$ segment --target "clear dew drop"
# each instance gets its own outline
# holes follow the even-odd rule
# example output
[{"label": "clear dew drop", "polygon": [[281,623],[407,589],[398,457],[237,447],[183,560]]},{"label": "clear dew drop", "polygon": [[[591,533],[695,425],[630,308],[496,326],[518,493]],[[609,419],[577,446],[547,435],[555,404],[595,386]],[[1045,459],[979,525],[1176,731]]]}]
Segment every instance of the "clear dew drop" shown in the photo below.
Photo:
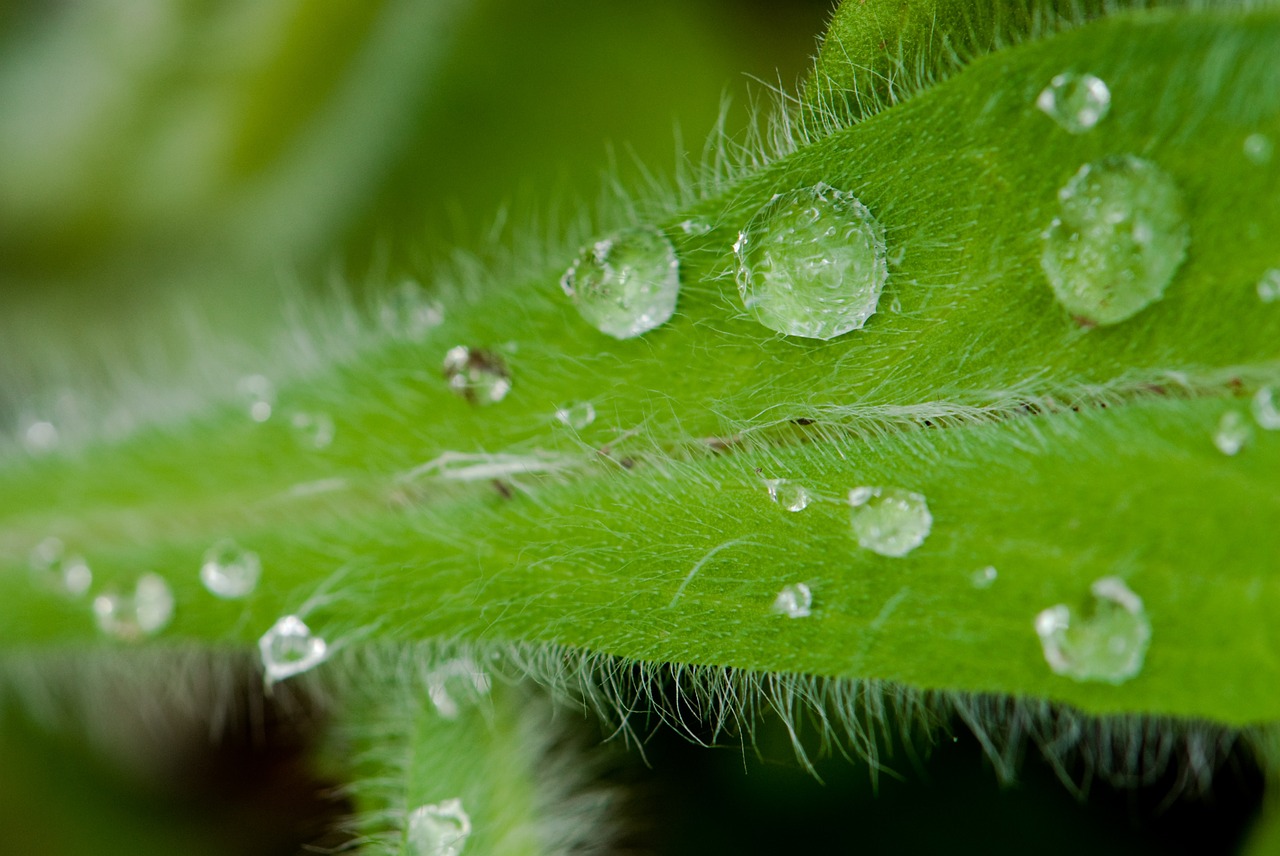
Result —
[{"label": "clear dew drop", "polygon": [[310,670],[322,662],[327,655],[328,647],[324,639],[313,634],[306,624],[297,615],[286,615],[278,620],[260,639],[258,644],[266,682],[270,684]]},{"label": "clear dew drop", "polygon": [[138,578],[133,594],[104,593],[93,600],[93,610],[99,629],[104,633],[115,638],[131,641],[156,634],[170,623],[173,615],[175,602],[170,587],[162,577],[152,573],[147,573]]},{"label": "clear dew drop", "polygon": [[589,426],[595,421],[597,414],[594,405],[588,401],[574,404],[559,408],[555,411],[554,416],[557,422],[564,426],[574,430],[582,430]]},{"label": "clear dew drop", "polygon": [[68,553],[62,541],[55,537],[47,537],[39,542],[31,551],[29,558],[29,567],[40,583],[68,596],[77,597],[84,595],[92,585],[93,576],[91,568],[82,556]]},{"label": "clear dew drop", "polygon": [[490,350],[457,346],[450,349],[445,355],[442,370],[449,388],[456,394],[474,404],[484,405],[499,402],[510,392],[512,385],[509,372],[502,357]]},{"label": "clear dew drop", "polygon": [[1243,151],[1245,156],[1250,162],[1260,166],[1270,163],[1274,154],[1274,144],[1270,138],[1260,133],[1252,133],[1247,136],[1243,143]]},{"label": "clear dew drop", "polygon": [[1072,134],[1080,134],[1090,131],[1108,114],[1111,104],[1110,90],[1104,81],[1094,75],[1068,72],[1055,76],[1037,98],[1036,106],[1053,120],[1063,129]]},{"label": "clear dew drop", "polygon": [[902,557],[910,553],[924,542],[932,527],[932,517],[925,498],[922,494],[898,488],[862,486],[850,490],[848,501],[853,508],[852,523],[854,534],[860,546],[883,556]]},{"label": "clear dew drop", "polygon": [[459,798],[452,798],[433,804],[420,806],[409,813],[406,834],[407,852],[413,856],[460,856],[471,832],[471,821]]},{"label": "clear dew drop", "polygon": [[457,719],[464,704],[474,704],[490,692],[491,683],[488,673],[470,657],[461,657],[443,663],[430,671],[426,679],[429,697],[437,711],[443,718],[451,720]]},{"label": "clear dew drop", "polygon": [[378,307],[378,316],[383,328],[396,337],[413,341],[422,341],[430,331],[444,323],[445,314],[443,303],[428,297],[426,290],[417,282],[408,280],[401,283],[384,296]]},{"label": "clear dew drop", "polygon": [[325,449],[332,444],[335,434],[335,425],[333,420],[327,413],[319,412],[295,411],[290,416],[290,426],[299,444],[304,448],[319,450]]},{"label": "clear dew drop", "polygon": [[812,500],[810,493],[804,486],[785,479],[765,479],[765,485],[770,499],[784,509],[790,512],[799,512],[804,510]]},{"label": "clear dew drop", "polygon": [[1091,587],[1092,600],[1087,610],[1075,611],[1064,603],[1047,608],[1037,615],[1034,624],[1047,662],[1054,673],[1080,681],[1092,681],[1119,684],[1139,675],[1152,632],[1141,598],[1129,589],[1123,580],[1116,577],[1105,577],[1094,582]]},{"label": "clear dew drop", "polygon": [[1253,429],[1243,414],[1235,410],[1227,410],[1220,418],[1213,436],[1214,445],[1225,455],[1233,456],[1239,453],[1252,439]]},{"label": "clear dew drop", "polygon": [[1260,300],[1265,303],[1271,303],[1280,301],[1280,268],[1275,268],[1265,271],[1256,284],[1256,291]]},{"label": "clear dew drop", "polygon": [[255,422],[265,422],[271,417],[275,403],[276,395],[274,386],[268,377],[260,374],[244,376],[237,383],[237,393],[250,418]]},{"label": "clear dew drop", "polygon": [[993,566],[988,565],[973,571],[970,575],[970,581],[974,588],[982,590],[988,589],[992,587],[998,578],[998,570]]},{"label": "clear dew drop", "polygon": [[1043,234],[1041,264],[1053,292],[1063,307],[1078,319],[1097,324],[1114,324],[1129,318],[1161,298],[1184,259],[1190,235],[1180,191],[1171,177],[1150,161],[1128,155],[1111,157],[1083,166],[1058,193],[1060,212]]},{"label": "clear dew drop", "polygon": [[1269,431],[1280,430],[1280,408],[1277,404],[1274,388],[1267,386],[1259,389],[1252,398],[1251,409],[1255,422],[1262,428]]},{"label": "clear dew drop", "polygon": [[734,245],[738,290],[747,312],[765,327],[786,335],[828,340],[859,328],[874,314],[888,275],[884,229],[867,208],[852,194],[821,184],[776,196],[755,214]]},{"label": "clear dew drop", "polygon": [[200,580],[210,593],[222,599],[236,599],[245,597],[255,590],[261,574],[261,564],[259,556],[254,552],[244,549],[231,540],[225,539],[216,543],[205,552],[200,569]]},{"label": "clear dew drop", "polygon": [[620,232],[583,248],[560,280],[561,287],[573,301],[582,317],[599,331],[617,339],[627,339],[639,336],[667,322],[674,313],[680,289],[679,264],[673,244],[660,230],[652,227],[641,227]]},{"label": "clear dew drop", "polygon": [[773,604],[774,611],[793,619],[807,617],[811,614],[812,600],[812,593],[808,585],[804,583],[786,585],[778,594]]}]

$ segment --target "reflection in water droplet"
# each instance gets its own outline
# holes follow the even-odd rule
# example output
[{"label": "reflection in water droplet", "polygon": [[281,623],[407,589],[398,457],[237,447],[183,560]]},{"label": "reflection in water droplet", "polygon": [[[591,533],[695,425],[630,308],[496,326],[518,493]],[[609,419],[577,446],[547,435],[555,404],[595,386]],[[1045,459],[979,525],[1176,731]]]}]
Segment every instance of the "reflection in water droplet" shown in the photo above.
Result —
[{"label": "reflection in water droplet", "polygon": [[259,648],[266,682],[270,684],[310,670],[325,659],[328,647],[324,639],[314,635],[303,621],[296,615],[286,615],[278,620],[259,640]]},{"label": "reflection in water droplet", "polygon": [[1272,387],[1267,386],[1259,389],[1255,394],[1251,403],[1251,409],[1255,420],[1259,426],[1268,431],[1280,430],[1280,410],[1275,399],[1275,393]]},{"label": "reflection in water droplet", "polygon": [[1083,166],[1059,192],[1060,212],[1043,235],[1042,267],[1059,302],[1075,317],[1099,324],[1113,324],[1125,320],[1161,298],[1186,255],[1189,233],[1180,191],[1172,179],[1153,163],[1133,156],[1116,156]]},{"label": "reflection in water droplet", "polygon": [[554,415],[556,420],[564,426],[577,430],[585,429],[595,421],[597,415],[593,404],[589,402],[581,402],[566,407],[558,408]]},{"label": "reflection in water droplet", "polygon": [[765,327],[783,334],[827,340],[859,328],[873,315],[888,275],[884,229],[867,208],[853,194],[820,184],[774,197],[755,214],[734,245],[739,291],[747,312]]},{"label": "reflection in water droplet", "polygon": [[469,816],[462,806],[461,799],[453,798],[431,805],[423,805],[413,810],[409,815],[406,832],[407,850],[413,856],[460,856],[472,829]]},{"label": "reflection in water droplet", "polygon": [[443,323],[445,314],[443,304],[429,298],[421,285],[412,281],[404,281],[389,292],[378,306],[378,315],[383,327],[394,336],[413,341],[422,341],[430,331]]},{"label": "reflection in water droplet", "polygon": [[975,588],[982,589],[989,589],[995,583],[998,577],[998,572],[995,567],[988,565],[973,572],[970,576],[970,581]]},{"label": "reflection in water droplet", "polygon": [[1223,454],[1233,456],[1239,453],[1242,449],[1252,438],[1253,431],[1243,414],[1234,410],[1229,410],[1222,414],[1213,437],[1214,443]]},{"label": "reflection in water droplet", "polygon": [[1255,287],[1260,300],[1266,303],[1271,303],[1280,300],[1280,269],[1269,269],[1263,273]]},{"label": "reflection in water droplet", "polygon": [[561,287],[574,302],[583,318],[599,331],[618,339],[634,338],[665,323],[674,315],[680,288],[679,266],[674,246],[660,230],[650,227],[641,227],[621,232],[583,248],[561,279]]},{"label": "reflection in water droplet", "polygon": [[778,594],[773,605],[773,610],[794,619],[811,615],[812,595],[810,588],[804,582],[785,586]]},{"label": "reflection in water droplet", "polygon": [[1035,619],[1035,629],[1040,639],[1045,659],[1054,673],[1080,681],[1097,681],[1118,685],[1138,675],[1142,667],[1152,631],[1141,599],[1118,577],[1106,577],[1096,581],[1091,585],[1092,601],[1087,610],[1076,613],[1063,603],[1041,611]]},{"label": "reflection in water droplet", "polygon": [[300,445],[304,447],[320,450],[328,447],[333,441],[335,434],[335,426],[332,418],[327,413],[298,411],[291,414],[290,419],[290,425]]},{"label": "reflection in water droplet", "polygon": [[81,556],[67,553],[61,540],[54,537],[47,537],[38,543],[32,550],[29,557],[29,567],[41,585],[51,588],[63,594],[75,597],[85,594],[91,586],[93,577],[92,572],[86,560]]},{"label": "reflection in water droplet", "polygon": [[444,663],[430,671],[426,678],[429,696],[438,713],[445,719],[453,720],[459,716],[462,704],[474,704],[483,696],[489,693],[491,685],[488,673],[472,659],[464,656]]},{"label": "reflection in water droplet", "polygon": [[242,548],[229,539],[223,539],[208,549],[204,555],[200,571],[200,579],[208,591],[219,598],[228,599],[242,598],[253,592],[257,585],[261,571],[260,559],[256,553]]},{"label": "reflection in water droplet", "polygon": [[115,593],[107,593],[94,598],[93,609],[99,629],[106,634],[119,639],[134,640],[157,633],[169,624],[174,612],[174,597],[166,581],[154,573],[143,574],[137,581],[132,596]]},{"label": "reflection in water droplet", "polygon": [[1267,165],[1271,160],[1274,153],[1274,145],[1271,139],[1262,133],[1253,133],[1246,137],[1243,144],[1243,150],[1247,159],[1257,165]]},{"label": "reflection in water droplet", "polygon": [[925,497],[921,494],[899,488],[863,486],[850,490],[848,503],[853,507],[852,524],[855,536],[860,546],[875,553],[890,557],[903,557],[922,544],[931,530],[932,520]]},{"label": "reflection in water droplet", "polygon": [[237,392],[253,421],[261,423],[267,421],[272,413],[276,395],[274,385],[265,375],[255,374],[241,378],[237,384]]},{"label": "reflection in water droplet", "polygon": [[443,362],[443,374],[451,391],[474,404],[488,404],[500,401],[512,390],[510,375],[502,358],[493,351],[457,346],[447,352]]},{"label": "reflection in water droplet", "polygon": [[1036,106],[1065,130],[1073,134],[1081,134],[1090,130],[1108,114],[1111,103],[1111,95],[1106,83],[1094,75],[1069,72],[1054,76],[1049,85],[1038,95]]},{"label": "reflection in water droplet", "polygon": [[812,498],[806,488],[799,484],[783,479],[766,479],[765,483],[770,499],[790,512],[798,512],[804,510],[810,503]]}]

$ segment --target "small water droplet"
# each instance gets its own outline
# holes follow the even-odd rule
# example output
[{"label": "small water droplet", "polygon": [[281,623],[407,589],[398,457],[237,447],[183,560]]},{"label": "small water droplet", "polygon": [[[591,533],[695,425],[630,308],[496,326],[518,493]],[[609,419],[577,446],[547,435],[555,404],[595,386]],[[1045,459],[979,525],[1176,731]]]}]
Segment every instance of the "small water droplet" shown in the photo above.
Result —
[{"label": "small water droplet", "polygon": [[251,419],[259,423],[267,421],[272,414],[276,396],[274,385],[266,376],[259,374],[242,377],[237,384],[237,392]]},{"label": "small water droplet", "polygon": [[1111,94],[1105,82],[1094,75],[1068,72],[1055,76],[1037,98],[1036,106],[1070,134],[1082,134],[1092,129],[1108,114],[1111,103]]},{"label": "small water droplet", "polygon": [[138,578],[133,595],[125,595],[113,592],[100,595],[93,600],[93,611],[101,631],[116,638],[131,641],[157,633],[170,623],[173,615],[175,601],[171,590],[164,578],[152,573],[147,573]]},{"label": "small water droplet", "polygon": [[766,479],[765,483],[770,499],[790,512],[798,512],[803,510],[810,504],[812,497],[806,488],[799,484],[785,479]]},{"label": "small water droplet", "polygon": [[1256,286],[1257,295],[1262,302],[1273,303],[1280,299],[1280,268],[1266,270],[1259,280]]},{"label": "small water droplet", "polygon": [[679,265],[674,246],[660,230],[650,227],[641,227],[620,232],[583,248],[561,279],[561,287],[574,302],[583,318],[599,331],[618,339],[634,338],[665,323],[674,315],[680,288]]},{"label": "small water droplet", "polygon": [[773,605],[773,610],[792,619],[806,617],[811,614],[812,594],[809,586],[803,583],[786,585],[778,594]]},{"label": "small water droplet", "polygon": [[425,289],[416,282],[407,280],[401,283],[385,295],[378,308],[378,315],[383,327],[394,336],[414,341],[422,341],[430,331],[443,323],[445,315],[444,305],[440,302],[429,298]]},{"label": "small water droplet", "polygon": [[1257,424],[1262,428],[1269,431],[1280,430],[1280,410],[1275,399],[1275,393],[1272,387],[1266,386],[1259,389],[1253,397],[1251,404],[1252,413]]},{"label": "small water droplet", "polygon": [[998,577],[998,570],[993,566],[989,565],[978,569],[971,573],[970,578],[972,585],[976,588],[985,590],[991,587],[996,581]]},{"label": "small water droplet", "polygon": [[470,818],[458,797],[434,804],[421,806],[413,810],[409,815],[406,833],[408,852],[414,856],[460,856],[472,830]]},{"label": "small water droplet", "polygon": [[786,335],[827,340],[859,328],[873,315],[888,275],[884,229],[855,195],[821,184],[776,196],[755,214],[734,245],[739,291],[746,310],[763,326]]},{"label": "small water droplet", "polygon": [[556,420],[563,425],[575,430],[583,430],[594,422],[597,414],[594,405],[589,402],[582,402],[557,409],[554,415]]},{"label": "small water droplet", "polygon": [[1213,437],[1215,446],[1225,455],[1233,456],[1239,453],[1242,449],[1252,438],[1253,430],[1242,413],[1234,410],[1229,410],[1222,414]]},{"label": "small water droplet", "polygon": [[1185,257],[1189,234],[1181,193],[1171,177],[1149,161],[1128,155],[1109,158],[1083,166],[1059,192],[1060,214],[1043,234],[1042,267],[1059,302],[1074,316],[1098,324],[1113,324],[1127,319],[1162,297]]},{"label": "small water droplet", "polygon": [[30,568],[42,584],[72,597],[77,597],[86,593],[92,584],[93,574],[87,562],[82,556],[67,553],[62,541],[55,537],[47,537],[39,542],[32,550],[29,557]]},{"label": "small water droplet", "polygon": [[1270,138],[1260,133],[1251,133],[1244,139],[1243,150],[1247,159],[1257,165],[1267,165],[1271,160],[1274,153],[1274,144]]},{"label": "small water droplet", "polygon": [[335,435],[335,426],[333,420],[327,413],[315,412],[296,411],[290,415],[290,425],[300,445],[304,447],[319,450],[324,449],[331,445]]},{"label": "small water droplet", "polygon": [[259,649],[267,683],[274,683],[307,671],[321,663],[327,655],[328,647],[324,639],[314,635],[305,623],[297,615],[286,615],[278,620],[259,640]]},{"label": "small water droplet", "polygon": [[1091,585],[1092,600],[1088,609],[1076,615],[1067,604],[1058,604],[1040,612],[1035,619],[1035,628],[1040,640],[1045,658],[1053,672],[1080,681],[1095,681],[1120,684],[1136,676],[1141,671],[1152,631],[1141,598],[1129,589],[1123,580],[1116,577],[1104,577]]},{"label": "small water droplet", "polygon": [[59,445],[60,435],[56,426],[51,422],[43,420],[30,422],[23,433],[23,444],[29,453],[36,455],[46,454],[53,451]]},{"label": "small water droplet", "polygon": [[490,691],[491,683],[487,672],[468,656],[449,661],[431,670],[427,677],[428,694],[437,711],[442,717],[452,720],[458,718],[463,703],[473,704]]},{"label": "small water droplet", "polygon": [[849,504],[853,507],[852,526],[860,547],[890,558],[905,556],[923,543],[931,530],[932,520],[925,497],[921,494],[898,488],[872,487],[863,486],[852,489],[849,494]]},{"label": "small water droplet", "polygon": [[200,578],[205,587],[211,594],[224,599],[235,599],[244,597],[253,592],[257,585],[261,572],[260,558],[256,553],[242,548],[232,540],[224,539],[211,546],[204,555],[200,571]]},{"label": "small water droplet", "polygon": [[500,401],[511,391],[512,382],[504,361],[498,354],[488,350],[456,346],[447,352],[443,362],[443,374],[450,389],[473,404],[488,404]]},{"label": "small water droplet", "polygon": [[686,235],[695,236],[702,236],[711,232],[713,227],[709,224],[703,221],[694,219],[688,219],[678,224]]}]

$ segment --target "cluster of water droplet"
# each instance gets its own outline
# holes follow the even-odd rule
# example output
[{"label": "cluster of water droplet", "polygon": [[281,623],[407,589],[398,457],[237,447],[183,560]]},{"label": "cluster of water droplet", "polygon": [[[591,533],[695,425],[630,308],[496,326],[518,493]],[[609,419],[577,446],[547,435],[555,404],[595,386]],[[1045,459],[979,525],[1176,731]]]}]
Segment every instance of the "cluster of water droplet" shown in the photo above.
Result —
[{"label": "cluster of water droplet", "polygon": [[415,856],[460,856],[472,830],[470,817],[463,807],[460,798],[451,798],[435,804],[423,805],[410,812],[406,826],[406,852]]},{"label": "cluster of water droplet", "polygon": [[1277,402],[1275,388],[1271,386],[1263,386],[1256,391],[1250,402],[1250,412],[1253,418],[1252,424],[1243,412],[1233,409],[1228,409],[1221,414],[1212,436],[1213,443],[1221,453],[1230,456],[1238,455],[1254,438],[1254,425],[1266,431],[1280,430],[1280,403]]},{"label": "cluster of water droplet", "polygon": [[1034,625],[1040,639],[1045,659],[1055,673],[1080,681],[1095,681],[1118,684],[1133,678],[1141,671],[1151,635],[1151,628],[1141,598],[1128,588],[1124,581],[1116,577],[1105,577],[1094,582],[1090,589],[1092,597],[1088,609],[1076,611],[1064,603],[1047,608],[1037,615]]}]

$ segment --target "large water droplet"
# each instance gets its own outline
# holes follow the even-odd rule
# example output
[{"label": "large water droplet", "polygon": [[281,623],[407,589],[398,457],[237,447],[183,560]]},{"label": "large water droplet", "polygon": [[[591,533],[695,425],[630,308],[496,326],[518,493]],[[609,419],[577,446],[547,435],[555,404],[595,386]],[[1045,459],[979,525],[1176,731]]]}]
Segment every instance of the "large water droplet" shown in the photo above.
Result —
[{"label": "large water droplet", "polygon": [[242,598],[253,592],[257,585],[261,572],[260,558],[256,553],[242,548],[233,541],[225,539],[211,546],[204,555],[200,571],[200,579],[208,591],[219,598],[228,599]]},{"label": "large water droplet", "polygon": [[462,657],[446,662],[430,671],[427,676],[428,694],[437,711],[442,717],[452,720],[459,716],[463,704],[473,704],[489,693],[491,684],[487,672],[470,657]]},{"label": "large water droplet", "polygon": [[169,624],[174,612],[174,598],[171,590],[164,579],[155,574],[143,574],[137,581],[133,595],[107,593],[94,598],[93,610],[99,628],[105,633],[119,639],[134,640],[157,633]]},{"label": "large water droplet", "polygon": [[1259,389],[1253,397],[1251,404],[1252,413],[1257,424],[1264,429],[1269,431],[1280,430],[1280,410],[1275,399],[1275,390],[1271,387],[1267,386]]},{"label": "large water droplet", "polygon": [[849,503],[853,507],[852,524],[854,533],[861,547],[884,556],[903,557],[922,544],[931,530],[932,520],[925,498],[922,494],[898,488],[862,486],[849,491]]},{"label": "large water droplet", "polygon": [[786,585],[778,594],[773,605],[773,610],[790,618],[799,618],[806,617],[811,614],[812,594],[808,585],[803,583]]},{"label": "large water droplet", "polygon": [[590,402],[581,402],[556,409],[554,416],[558,423],[575,430],[583,430],[594,422],[597,414],[594,405]]},{"label": "large water droplet", "polygon": [[298,411],[291,414],[290,419],[290,425],[299,444],[305,448],[320,450],[328,447],[333,441],[335,434],[335,426],[333,420],[327,413]]},{"label": "large water droplet", "polygon": [[256,422],[266,422],[272,414],[276,396],[274,385],[266,376],[259,374],[242,377],[237,384],[237,392],[251,419]]},{"label": "large water droplet", "polygon": [[394,336],[414,341],[422,341],[429,331],[443,324],[445,312],[443,304],[436,300],[430,299],[421,285],[412,281],[404,281],[389,292],[378,306],[379,318],[384,328]]},{"label": "large water droplet", "polygon": [[1081,134],[1090,130],[1108,114],[1112,98],[1109,89],[1104,81],[1094,75],[1069,72],[1054,76],[1049,85],[1038,95],[1036,106],[1070,134]]},{"label": "large water droplet", "polygon": [[93,575],[87,561],[81,556],[67,552],[62,541],[54,537],[48,537],[39,542],[29,555],[29,564],[32,571],[43,584],[69,596],[77,597],[87,592],[92,583]]},{"label": "large water droplet", "polygon": [[1213,436],[1214,444],[1224,455],[1233,456],[1239,453],[1252,438],[1253,430],[1242,413],[1234,410],[1228,410],[1222,414]]},{"label": "large water droplet", "polygon": [[488,404],[500,401],[512,390],[510,375],[502,358],[497,354],[488,350],[456,346],[447,352],[443,362],[443,374],[450,389],[460,396],[475,404]]},{"label": "large water droplet", "polygon": [[989,588],[994,585],[998,577],[998,570],[993,566],[988,565],[973,571],[970,575],[971,584],[976,588],[984,590]]},{"label": "large water droplet", "polygon": [[1266,270],[1257,282],[1256,289],[1259,299],[1266,303],[1273,303],[1280,299],[1280,268]]},{"label": "large water droplet", "polygon": [[862,327],[875,310],[888,275],[884,230],[872,214],[853,194],[822,184],[776,196],[756,213],[734,245],[739,291],[746,310],[762,325],[783,334],[827,340]]},{"label": "large water droplet", "polygon": [[327,655],[328,647],[324,639],[313,634],[306,624],[297,615],[286,615],[278,620],[260,639],[258,644],[266,681],[273,683],[307,671],[321,663]]},{"label": "large water droplet", "polygon": [[1120,684],[1136,676],[1141,670],[1152,631],[1141,599],[1118,577],[1106,577],[1096,581],[1091,585],[1092,601],[1087,610],[1076,613],[1066,604],[1059,604],[1044,610],[1036,616],[1035,628],[1041,642],[1045,659],[1055,673],[1081,681],[1095,681]]},{"label": "large water droplet", "polygon": [[1075,317],[1097,324],[1115,324],[1132,316],[1160,298],[1185,258],[1189,235],[1181,194],[1171,177],[1149,161],[1128,155],[1111,157],[1082,167],[1059,192],[1060,214],[1043,234],[1042,267],[1059,302]]},{"label": "large water droplet", "polygon": [[413,856],[460,856],[471,831],[471,821],[459,798],[453,798],[435,804],[419,806],[409,814],[406,832],[407,850]]},{"label": "large water droplet", "polygon": [[1271,160],[1274,153],[1274,144],[1270,138],[1260,133],[1253,133],[1244,138],[1243,149],[1246,158],[1256,165],[1267,165]]},{"label": "large water droplet", "polygon": [[765,483],[770,499],[788,511],[797,512],[804,510],[810,503],[813,498],[804,486],[785,479],[766,479]]},{"label": "large water droplet", "polygon": [[561,287],[573,300],[583,318],[601,332],[618,339],[633,338],[666,323],[674,313],[680,289],[679,266],[673,243],[659,230],[651,227],[641,227],[620,232],[584,248],[561,279]]}]

